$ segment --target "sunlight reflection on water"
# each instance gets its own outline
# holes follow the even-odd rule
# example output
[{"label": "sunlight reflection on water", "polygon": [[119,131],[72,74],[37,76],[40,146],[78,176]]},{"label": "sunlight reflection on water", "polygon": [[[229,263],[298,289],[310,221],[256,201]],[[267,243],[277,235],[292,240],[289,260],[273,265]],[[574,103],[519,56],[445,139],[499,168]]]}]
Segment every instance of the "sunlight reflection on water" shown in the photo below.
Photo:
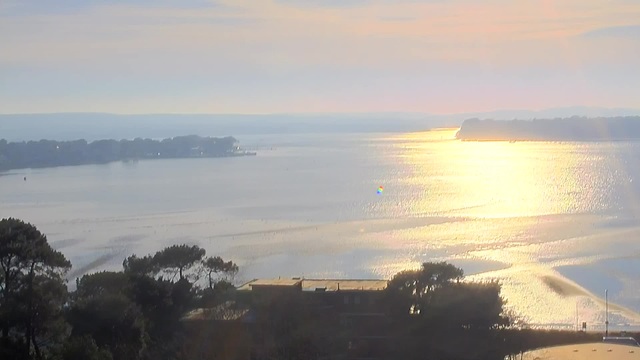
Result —
[{"label": "sunlight reflection on water", "polygon": [[[71,259],[76,270],[120,269],[123,257],[133,253],[146,254],[178,242],[199,244],[212,253],[232,259],[242,265],[238,280],[281,276],[387,278],[404,269],[417,267],[424,261],[449,260],[463,267],[472,279],[498,279],[504,284],[503,293],[512,307],[536,323],[574,324],[575,305],[581,305],[585,319],[595,326],[603,320],[598,299],[610,278],[616,279],[612,300],[640,312],[639,278],[625,269],[640,256],[638,199],[640,142],[573,143],[569,142],[461,142],[453,139],[455,129],[406,134],[319,135],[276,135],[239,138],[245,146],[264,146],[257,157],[226,159],[164,160],[9,172],[0,178],[0,217],[13,216],[33,222]],[[618,322],[640,323],[634,314],[619,310]],[[587,268],[601,275],[584,278],[576,269]],[[17,181],[28,175],[29,182]],[[385,193],[376,194],[381,185]]]}]

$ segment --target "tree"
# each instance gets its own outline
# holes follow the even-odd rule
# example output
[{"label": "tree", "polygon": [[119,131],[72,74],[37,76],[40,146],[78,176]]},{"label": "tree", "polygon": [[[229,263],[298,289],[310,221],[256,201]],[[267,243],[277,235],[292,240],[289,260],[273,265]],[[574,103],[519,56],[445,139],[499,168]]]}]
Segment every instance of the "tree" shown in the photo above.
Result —
[{"label": "tree", "polygon": [[459,282],[463,276],[463,270],[445,262],[433,263],[423,263],[421,270],[411,270],[403,271],[395,275],[389,284],[387,290],[388,298],[392,299],[395,304],[393,304],[394,310],[403,313],[419,314],[424,306],[429,304],[432,295],[435,290],[449,285],[455,282]]},{"label": "tree", "polygon": [[389,283],[386,295],[392,318],[392,327],[408,336],[395,345],[393,357],[408,359],[437,358],[462,359],[502,359],[507,354],[502,351],[506,344],[498,331],[510,325],[509,319],[504,312],[504,301],[500,295],[500,284],[496,282],[470,282],[462,281],[463,271],[448,263],[425,263],[420,270],[399,272]]},{"label": "tree", "polygon": [[210,257],[203,261],[203,266],[205,270],[209,285],[209,289],[213,289],[215,282],[215,278],[218,274],[222,273],[230,277],[235,276],[239,270],[238,266],[231,261],[225,262],[221,257],[217,256],[215,257]]},{"label": "tree", "polygon": [[89,336],[94,339],[98,346],[109,349],[114,359],[138,359],[146,344],[147,336],[144,318],[138,306],[122,294],[109,294],[105,293],[98,297],[80,298],[73,303],[68,314],[68,321],[73,327],[71,335],[76,337]]},{"label": "tree", "polygon": [[121,272],[114,272],[104,271],[91,274],[86,274],[76,280],[76,290],[74,293],[74,297],[82,299],[88,299],[94,297],[98,297],[109,294],[125,294],[130,291],[131,285],[128,276]]},{"label": "tree", "polygon": [[148,255],[139,259],[135,254],[123,260],[123,265],[125,273],[130,274],[145,275],[154,277],[159,271],[158,267],[154,262],[154,258]]},{"label": "tree", "polygon": [[92,163],[104,163],[112,161],[143,158],[215,157],[232,155],[236,147],[237,140],[231,137],[221,138],[199,137],[194,135],[165,139],[161,141],[138,138],[132,141],[126,140],[99,140],[89,143],[84,140],[68,141],[63,142],[48,140],[9,143],[5,140],[0,140],[0,170],[59,166],[78,165]]},{"label": "tree", "polygon": [[485,282],[457,283],[438,289],[434,293],[428,308],[424,308],[424,316],[434,322],[451,327],[485,330],[509,325],[510,320],[503,312],[504,301],[500,295],[501,288],[499,282]]},{"label": "tree", "polygon": [[2,344],[8,344],[10,331],[14,333],[21,332],[24,339],[24,349],[23,356],[26,358],[30,356],[32,345],[38,358],[42,358],[36,337],[48,328],[46,322],[57,320],[57,317],[41,316],[42,313],[54,314],[63,302],[67,294],[64,282],[64,276],[71,267],[70,262],[59,252],[52,249],[48,243],[46,236],[39,232],[35,226],[17,219],[10,218],[0,220],[0,322],[2,329]]},{"label": "tree", "polygon": [[152,262],[149,256],[140,258],[134,255],[124,261],[125,272],[101,272],[84,275],[76,281],[77,289],[72,295],[73,300],[69,313],[68,320],[73,326],[73,336],[90,336],[98,345],[109,349],[115,359],[138,358],[143,359],[170,358],[176,353],[180,343],[182,326],[180,320],[191,304],[193,299],[192,285],[185,279],[175,282],[153,277],[154,270],[149,272],[149,268],[157,268]]},{"label": "tree", "polygon": [[108,348],[114,359],[136,359],[147,344],[147,336],[145,320],[140,308],[130,297],[131,292],[133,287],[128,276],[121,272],[105,272],[84,275],[76,281],[77,289],[72,295],[72,300],[67,316],[68,321],[73,327],[71,335],[76,337],[89,336],[94,340],[99,347]]},{"label": "tree", "polygon": [[[201,291],[201,297],[202,305],[206,307],[210,307],[218,305],[223,302],[230,299],[235,291],[235,287],[227,279],[231,278],[236,275],[239,269],[237,265],[231,261],[225,262],[221,257],[218,256],[214,257],[209,257],[201,263],[208,281],[209,287]],[[224,278],[219,278],[220,274],[224,274]]]},{"label": "tree", "polygon": [[164,249],[156,253],[153,258],[153,263],[160,269],[166,272],[179,274],[179,279],[181,280],[185,279],[185,272],[192,268],[196,263],[200,262],[207,252],[205,250],[196,245],[190,246],[185,244],[181,245],[174,245]]},{"label": "tree", "polygon": [[55,345],[63,342],[69,332],[69,327],[64,318],[64,309],[68,296],[67,288],[64,283],[46,276],[39,275],[34,278],[33,283],[33,288],[30,292],[31,296],[31,300],[25,299],[25,306],[29,311],[24,313],[25,319],[30,325],[30,337],[37,358],[42,359],[44,355],[40,347],[55,348]]},{"label": "tree", "polygon": [[182,314],[184,304],[177,304],[174,300],[174,293],[176,290],[176,284],[166,280],[153,278],[148,276],[134,275],[130,277],[131,284],[130,299],[139,306],[145,318],[146,328],[152,340],[161,338],[164,339],[170,336],[177,328],[179,319]]},{"label": "tree", "polygon": [[113,358],[111,354],[108,350],[99,348],[94,340],[89,336],[83,336],[79,337],[70,337],[64,344],[60,356],[62,360],[112,360]]},{"label": "tree", "polygon": [[[193,276],[188,272],[197,265],[202,264],[204,269],[209,263],[209,275],[212,286],[215,274],[222,274],[233,275],[238,271],[238,267],[231,261],[225,262],[219,257],[209,261],[202,261],[206,251],[197,246],[175,245],[157,252],[154,256],[139,257],[132,255],[123,262],[124,274],[128,277],[130,285],[129,298],[140,307],[145,319],[146,328],[151,346],[143,353],[146,358],[164,358],[175,352],[179,345],[179,339],[182,333],[182,325],[179,319],[195,305],[195,294],[200,293],[201,304],[207,303],[207,299],[215,295],[202,293],[190,280],[197,280],[197,276]],[[228,288],[226,282],[218,288],[218,292],[214,289],[207,289],[216,294],[226,292]],[[171,274],[179,276],[179,281],[167,280],[166,274]]]}]

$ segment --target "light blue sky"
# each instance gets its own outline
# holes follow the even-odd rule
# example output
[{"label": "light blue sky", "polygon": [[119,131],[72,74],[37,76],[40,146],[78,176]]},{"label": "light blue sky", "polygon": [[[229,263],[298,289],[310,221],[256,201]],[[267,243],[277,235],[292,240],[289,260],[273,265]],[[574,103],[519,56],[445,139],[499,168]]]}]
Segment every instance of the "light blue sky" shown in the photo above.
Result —
[{"label": "light blue sky", "polygon": [[17,113],[86,111],[128,113],[228,113],[409,111],[439,113],[456,113],[511,108],[537,109],[573,105],[640,108],[640,1],[630,0],[448,0],[214,0],[140,0],[136,1],[114,0],[0,0],[0,113]]}]

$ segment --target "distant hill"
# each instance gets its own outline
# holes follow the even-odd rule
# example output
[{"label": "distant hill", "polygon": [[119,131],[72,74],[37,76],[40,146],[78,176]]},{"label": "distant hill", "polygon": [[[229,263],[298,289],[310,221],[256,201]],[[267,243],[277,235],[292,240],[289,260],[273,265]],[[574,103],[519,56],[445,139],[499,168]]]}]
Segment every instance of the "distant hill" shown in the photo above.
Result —
[{"label": "distant hill", "polygon": [[439,127],[459,127],[466,118],[523,119],[564,117],[575,115],[592,117],[629,115],[640,116],[640,110],[628,109],[615,109],[592,107],[568,107],[536,111],[524,110],[502,110],[490,112],[442,115],[423,113],[391,112],[373,113],[323,113],[289,114],[140,114],[78,113],[26,114],[0,114],[0,137],[10,141],[24,141],[46,139],[61,141],[66,140],[84,139],[88,141],[103,139],[133,139],[137,137],[146,137],[157,139],[192,134],[217,137],[231,135],[237,136],[271,134],[328,133],[341,133],[404,132],[421,131]]},{"label": "distant hill", "polygon": [[90,141],[101,139],[133,139],[137,137],[146,137],[157,139],[189,134],[218,137],[231,135],[235,136],[273,134],[405,132],[425,130],[436,127],[458,127],[463,119],[443,117],[430,117],[424,114],[410,113],[346,114],[156,114],[125,115],[102,113],[57,113],[53,114],[14,114],[0,115],[0,137],[12,141],[22,141],[46,139],[59,140],[68,140],[83,139]]},{"label": "distant hill", "polygon": [[556,140],[579,141],[612,140],[623,140],[640,139],[640,116],[599,117],[591,118],[574,116],[569,118],[541,119],[527,120],[491,120],[469,119],[464,121],[457,137],[462,140]]}]

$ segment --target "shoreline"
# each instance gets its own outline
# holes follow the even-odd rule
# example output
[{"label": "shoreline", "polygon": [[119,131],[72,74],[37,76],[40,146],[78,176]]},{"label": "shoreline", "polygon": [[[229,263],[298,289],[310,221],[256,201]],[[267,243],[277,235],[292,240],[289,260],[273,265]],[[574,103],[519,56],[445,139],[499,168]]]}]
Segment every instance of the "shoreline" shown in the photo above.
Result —
[{"label": "shoreline", "polygon": [[126,159],[122,159],[104,162],[93,162],[73,164],[50,165],[34,167],[25,167],[4,169],[0,169],[0,176],[8,176],[13,175],[8,172],[20,170],[35,170],[68,167],[72,167],[92,165],[104,165],[121,162],[123,163],[127,163],[143,161],[164,160],[200,159],[223,158],[243,157],[252,156],[257,156],[257,152],[244,152],[246,153],[228,154],[219,156],[215,155],[205,156],[173,157],[154,157],[146,158]]}]

